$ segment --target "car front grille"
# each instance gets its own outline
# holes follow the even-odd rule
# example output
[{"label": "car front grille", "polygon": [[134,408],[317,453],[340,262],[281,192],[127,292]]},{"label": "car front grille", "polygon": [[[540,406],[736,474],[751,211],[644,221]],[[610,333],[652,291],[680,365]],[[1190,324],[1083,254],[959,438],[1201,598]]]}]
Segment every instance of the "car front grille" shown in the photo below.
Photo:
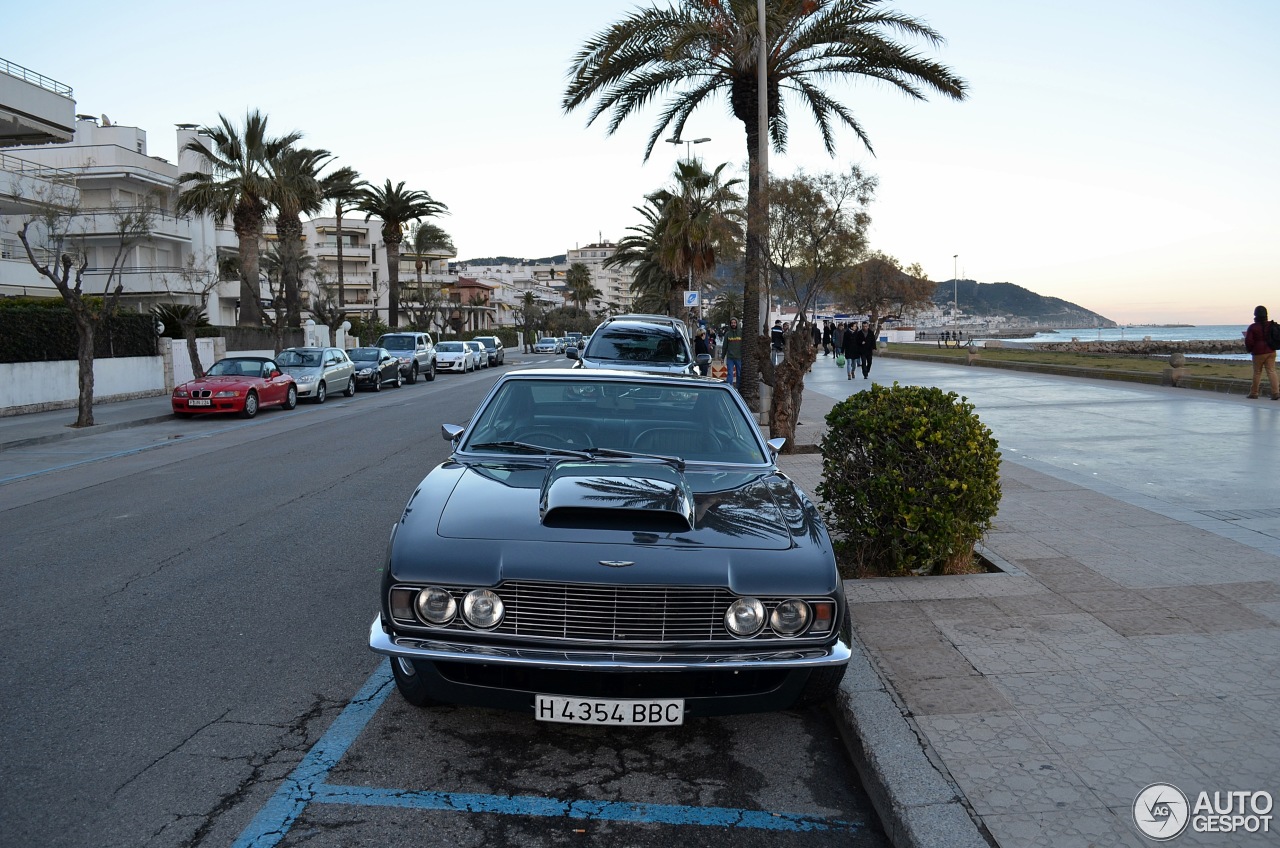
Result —
[{"label": "car front grille", "polygon": [[[540,641],[661,645],[718,642],[742,642],[728,632],[723,621],[730,604],[739,596],[724,588],[669,586],[623,586],[526,581],[506,581],[494,589],[506,606],[503,621],[491,633]],[[470,587],[448,587],[459,608],[459,614],[445,630],[475,633],[461,618],[461,604]],[[749,641],[781,641],[768,627]],[[768,610],[788,597],[760,597]],[[399,622],[420,629],[420,621]],[[786,641],[811,641],[814,635]]]}]

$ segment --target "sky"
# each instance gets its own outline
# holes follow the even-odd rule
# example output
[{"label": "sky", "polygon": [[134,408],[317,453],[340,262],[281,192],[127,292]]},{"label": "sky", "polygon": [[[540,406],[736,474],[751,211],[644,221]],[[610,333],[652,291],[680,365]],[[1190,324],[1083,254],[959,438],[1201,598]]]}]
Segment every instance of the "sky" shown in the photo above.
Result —
[{"label": "sky", "polygon": [[[1279,229],[1280,54],[1275,49],[1280,3],[1272,0],[902,0],[885,5],[926,21],[947,39],[943,46],[912,45],[968,80],[968,99],[916,101],[873,81],[831,82],[826,88],[855,114],[875,146],[873,156],[848,129],[836,131],[837,156],[828,157],[810,120],[792,102],[788,150],[769,154],[772,175],[841,171],[856,163],[880,179],[872,213],[871,246],[910,264],[918,261],[932,279],[1015,283],[1043,295],[1063,298],[1124,323],[1248,324],[1258,302],[1280,312],[1280,252],[1269,254]],[[265,112],[273,132],[302,131],[305,145],[328,149],[372,183],[403,181],[449,206],[441,220],[463,259],[495,255],[543,257],[604,238],[615,242],[637,223],[645,194],[664,186],[687,146],[660,143],[646,163],[642,154],[660,108],[654,104],[608,136],[604,119],[588,127],[586,110],[565,115],[560,107],[572,58],[586,40],[640,5],[636,0],[306,3],[284,0],[193,5],[134,0],[125,6],[74,1],[48,5],[26,2],[7,8],[0,57],[73,86],[78,111],[146,130],[150,154],[176,161],[175,123],[215,124],[222,113],[240,125],[248,108]],[[712,139],[692,149],[706,165],[746,166],[746,135],[722,99],[695,111],[683,135]]]}]

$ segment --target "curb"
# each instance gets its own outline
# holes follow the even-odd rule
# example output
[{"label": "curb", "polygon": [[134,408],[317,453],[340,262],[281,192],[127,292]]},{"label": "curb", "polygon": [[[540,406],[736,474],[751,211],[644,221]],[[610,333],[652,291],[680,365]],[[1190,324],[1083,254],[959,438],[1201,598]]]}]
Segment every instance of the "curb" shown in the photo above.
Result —
[{"label": "curb", "polygon": [[126,429],[147,424],[172,420],[172,414],[163,414],[120,422],[97,425],[85,428],[76,428],[69,425],[64,426],[65,432],[60,432],[10,441],[0,443],[0,452],[9,449],[45,444],[94,434]]},{"label": "curb", "polygon": [[926,752],[926,745],[884,684],[861,645],[854,639],[849,667],[831,709],[843,741],[891,843],[897,848],[991,848],[949,778],[935,765]]}]

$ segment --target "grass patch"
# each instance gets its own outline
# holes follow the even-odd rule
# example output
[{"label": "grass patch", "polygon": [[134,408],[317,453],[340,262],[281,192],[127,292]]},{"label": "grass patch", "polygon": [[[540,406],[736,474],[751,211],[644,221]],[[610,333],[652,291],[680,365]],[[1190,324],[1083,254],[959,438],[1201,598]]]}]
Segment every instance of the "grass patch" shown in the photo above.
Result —
[{"label": "grass patch", "polygon": [[[1032,350],[1005,348],[976,348],[980,361],[1022,363],[1055,367],[1087,368],[1107,372],[1123,372],[1161,375],[1169,366],[1168,361],[1141,355],[1092,354],[1079,352]],[[1252,375],[1251,364],[1248,360],[1208,360],[1186,357],[1184,368],[1187,376],[1217,379],[1237,379],[1250,380]],[[888,352],[914,355],[967,362],[968,351],[963,348],[938,348],[923,344],[893,343],[888,346]]]}]

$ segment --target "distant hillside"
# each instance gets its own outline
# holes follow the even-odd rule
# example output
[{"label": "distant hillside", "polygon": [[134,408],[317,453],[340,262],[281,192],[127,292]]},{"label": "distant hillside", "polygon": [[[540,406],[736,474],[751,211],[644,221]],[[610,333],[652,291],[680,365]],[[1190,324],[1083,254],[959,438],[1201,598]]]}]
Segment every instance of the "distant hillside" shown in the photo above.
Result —
[{"label": "distant hillside", "polygon": [[559,255],[534,259],[529,259],[507,256],[484,257],[464,260],[460,260],[458,264],[475,265],[543,265],[564,264],[568,254]]},{"label": "distant hillside", "polygon": [[986,284],[970,280],[960,280],[957,285],[951,281],[939,283],[932,300],[942,307],[949,304],[957,287],[959,306],[964,315],[1002,316],[1021,319],[1037,325],[1070,328],[1115,327],[1115,322],[1078,305],[1058,298],[1042,296],[1020,286],[1006,282]]}]

